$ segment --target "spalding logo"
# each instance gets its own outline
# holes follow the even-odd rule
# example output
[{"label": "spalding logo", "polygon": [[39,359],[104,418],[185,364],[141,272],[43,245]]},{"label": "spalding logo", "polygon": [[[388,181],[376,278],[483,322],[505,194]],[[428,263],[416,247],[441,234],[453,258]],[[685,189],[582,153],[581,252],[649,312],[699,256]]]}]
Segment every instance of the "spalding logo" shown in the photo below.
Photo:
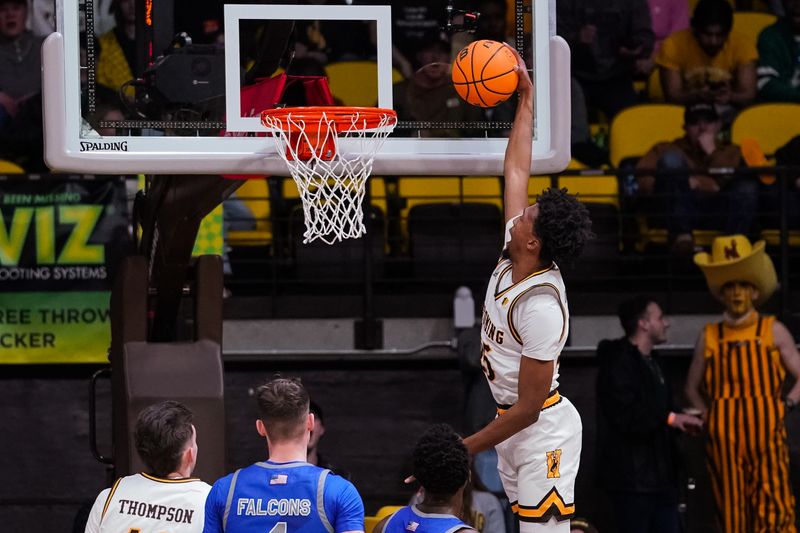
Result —
[{"label": "spalding logo", "polygon": [[82,141],[80,143],[80,152],[101,151],[119,151],[128,152],[128,141],[108,142]]}]

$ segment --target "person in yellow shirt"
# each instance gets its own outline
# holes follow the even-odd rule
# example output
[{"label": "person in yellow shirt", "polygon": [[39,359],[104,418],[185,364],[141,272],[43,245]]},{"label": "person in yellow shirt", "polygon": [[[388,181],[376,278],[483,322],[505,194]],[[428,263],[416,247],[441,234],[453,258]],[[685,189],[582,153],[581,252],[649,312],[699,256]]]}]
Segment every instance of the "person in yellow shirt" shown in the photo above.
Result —
[{"label": "person in yellow shirt", "polygon": [[[695,254],[694,260],[704,273],[710,292],[724,303],[725,311],[720,322],[707,324],[698,339],[686,384],[687,399],[705,420],[708,434],[706,445],[707,460],[720,530],[729,533],[795,533],[795,501],[789,476],[789,455],[785,417],[800,401],[800,354],[788,329],[773,316],[758,313],[755,307],[767,301],[777,287],[777,277],[772,261],[766,253],[764,240],[752,245],[742,234],[715,238],[711,252]],[[794,378],[793,386],[783,395],[787,370]]]},{"label": "person in yellow shirt", "polygon": [[734,117],[736,109],[747,105],[755,99],[757,92],[756,63],[758,56],[755,46],[739,33],[732,31],[733,13],[731,5],[725,0],[700,0],[696,7],[691,20],[691,27],[673,34],[664,41],[656,59],[666,101],[682,104],[701,102],[714,104],[726,124]]}]

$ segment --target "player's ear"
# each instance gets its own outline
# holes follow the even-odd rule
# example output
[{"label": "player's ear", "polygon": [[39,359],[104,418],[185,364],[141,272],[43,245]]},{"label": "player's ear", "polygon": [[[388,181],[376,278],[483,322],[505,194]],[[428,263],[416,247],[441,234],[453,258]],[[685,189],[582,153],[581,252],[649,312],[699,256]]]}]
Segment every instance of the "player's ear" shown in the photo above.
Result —
[{"label": "player's ear", "polygon": [[184,450],[183,457],[183,463],[187,465],[192,465],[196,464],[197,458],[194,446],[189,446]]},{"label": "player's ear", "polygon": [[257,431],[260,436],[265,437],[267,436],[266,429],[263,423],[260,419],[256,419],[256,427]]},{"label": "player's ear", "polygon": [[313,413],[309,412],[307,418],[307,431],[312,432],[315,428],[316,421]]}]

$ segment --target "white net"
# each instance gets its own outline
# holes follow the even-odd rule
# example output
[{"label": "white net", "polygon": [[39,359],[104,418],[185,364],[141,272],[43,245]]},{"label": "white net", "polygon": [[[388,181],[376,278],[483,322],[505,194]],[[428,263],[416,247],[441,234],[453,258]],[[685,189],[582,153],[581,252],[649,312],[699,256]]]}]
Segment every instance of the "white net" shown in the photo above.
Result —
[{"label": "white net", "polygon": [[[300,108],[296,111],[288,110],[278,114],[263,113],[262,120],[265,126],[272,131],[278,152],[286,163],[300,193],[305,219],[304,244],[318,239],[330,245],[348,238],[360,238],[365,232],[362,205],[364,200],[366,181],[371,173],[375,155],[397,122],[396,114],[391,111],[369,108],[360,111],[350,109],[346,114],[334,108],[311,115]],[[346,142],[346,152],[342,151],[342,141]]]}]

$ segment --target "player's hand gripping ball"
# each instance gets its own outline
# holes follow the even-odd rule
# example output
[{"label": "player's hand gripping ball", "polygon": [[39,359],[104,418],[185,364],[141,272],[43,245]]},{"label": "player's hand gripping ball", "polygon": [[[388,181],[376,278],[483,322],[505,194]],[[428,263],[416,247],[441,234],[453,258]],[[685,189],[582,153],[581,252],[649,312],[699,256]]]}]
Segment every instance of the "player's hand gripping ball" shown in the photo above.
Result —
[{"label": "player's hand gripping ball", "polygon": [[470,44],[459,51],[452,69],[452,81],[459,96],[470,104],[482,107],[493,107],[507,100],[516,90],[518,83],[518,76],[515,68],[518,64],[515,55],[507,46],[500,42],[489,40],[479,40]]}]

